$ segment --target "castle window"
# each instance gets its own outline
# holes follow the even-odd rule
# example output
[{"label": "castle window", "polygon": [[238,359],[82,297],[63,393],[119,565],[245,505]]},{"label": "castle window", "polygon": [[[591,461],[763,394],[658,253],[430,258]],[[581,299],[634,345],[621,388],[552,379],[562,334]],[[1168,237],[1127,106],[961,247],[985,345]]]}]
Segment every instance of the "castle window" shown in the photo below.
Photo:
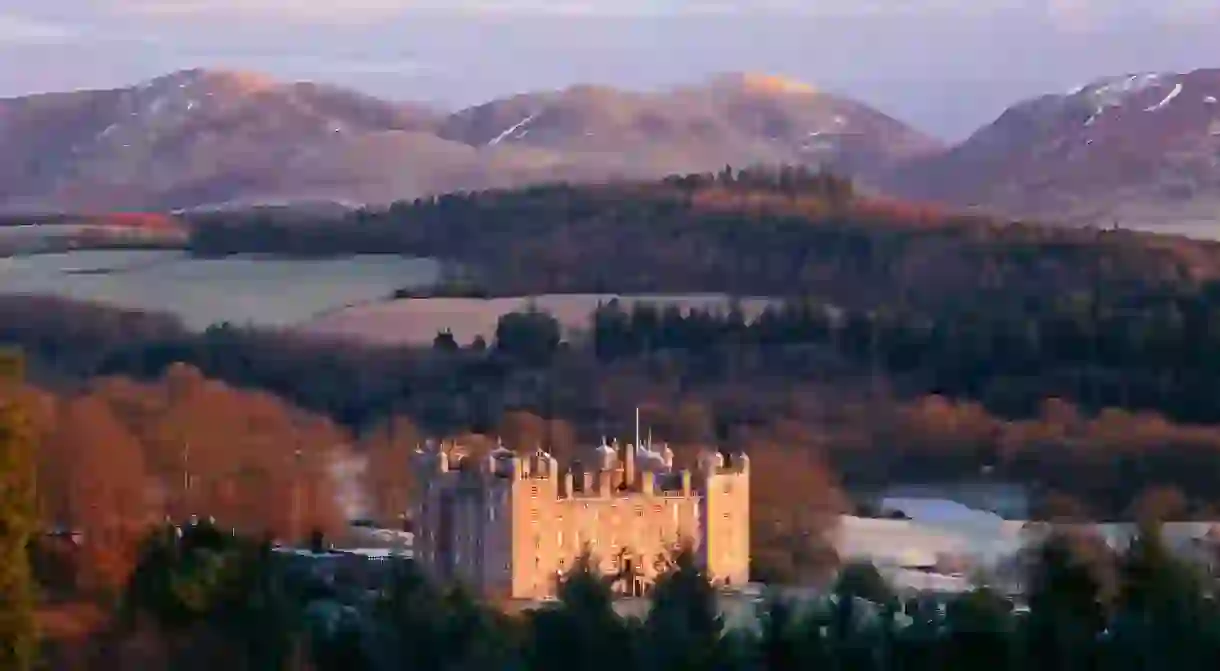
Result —
[{"label": "castle window", "polygon": [[564,539],[562,530],[556,532],[556,541],[558,546],[563,547],[564,543],[563,542]]},{"label": "castle window", "polygon": [[488,506],[488,517],[489,521],[495,521],[496,517],[496,513],[495,506]]}]

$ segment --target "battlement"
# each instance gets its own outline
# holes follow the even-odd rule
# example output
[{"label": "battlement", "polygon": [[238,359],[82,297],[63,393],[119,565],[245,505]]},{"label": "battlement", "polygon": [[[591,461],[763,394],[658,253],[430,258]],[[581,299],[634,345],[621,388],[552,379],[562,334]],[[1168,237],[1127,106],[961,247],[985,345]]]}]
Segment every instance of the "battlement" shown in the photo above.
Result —
[{"label": "battlement", "polygon": [[443,480],[447,477],[470,484],[492,485],[498,482],[525,481],[543,484],[540,490],[548,492],[557,499],[601,500],[630,498],[638,496],[663,497],[691,497],[705,493],[710,477],[749,474],[749,457],[741,452],[728,456],[718,451],[706,450],[699,455],[696,469],[673,469],[673,451],[666,444],[655,450],[647,445],[620,444],[616,441],[588,450],[592,456],[588,467],[580,460],[562,467],[553,456],[539,448],[531,454],[523,455],[501,446],[479,459],[455,443],[432,443],[416,451],[415,462],[421,476],[430,480]]}]

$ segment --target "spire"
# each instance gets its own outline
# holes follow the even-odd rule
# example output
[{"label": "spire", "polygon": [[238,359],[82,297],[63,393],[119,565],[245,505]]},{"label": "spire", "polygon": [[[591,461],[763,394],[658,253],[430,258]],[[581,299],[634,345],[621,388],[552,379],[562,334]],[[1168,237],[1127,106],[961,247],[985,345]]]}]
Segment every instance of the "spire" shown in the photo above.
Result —
[{"label": "spire", "polygon": [[640,410],[638,406],[636,406],[635,411],[635,444],[637,447],[641,444],[640,441],[641,434],[640,429]]}]

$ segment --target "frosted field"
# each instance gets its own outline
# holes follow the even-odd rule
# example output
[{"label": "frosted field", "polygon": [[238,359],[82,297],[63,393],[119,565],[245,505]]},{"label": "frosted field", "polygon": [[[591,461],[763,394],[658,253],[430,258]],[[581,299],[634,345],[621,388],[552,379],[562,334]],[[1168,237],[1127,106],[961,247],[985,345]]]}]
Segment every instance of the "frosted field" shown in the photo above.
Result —
[{"label": "frosted field", "polygon": [[[175,250],[85,250],[0,258],[0,294],[45,294],[175,314],[189,327],[199,329],[221,322],[288,328],[323,337],[392,345],[429,344],[440,330],[451,329],[460,343],[470,343],[478,334],[491,341],[498,319],[506,313],[526,309],[530,303],[555,315],[569,333],[588,328],[590,313],[601,303],[618,297],[626,309],[639,300],[702,309],[727,305],[729,298],[721,294],[618,296],[611,294],[573,294],[489,299],[439,298],[386,300],[397,289],[427,287],[439,277],[439,264],[432,260],[373,255],[318,259],[294,259],[241,254],[220,259],[197,259]],[[770,302],[766,299],[745,299],[741,302],[748,318],[757,315]]]},{"label": "frosted field", "polygon": [[[338,337],[385,344],[417,344],[430,343],[441,329],[450,329],[459,343],[467,344],[480,334],[489,342],[493,339],[497,321],[503,314],[527,309],[531,302],[539,309],[553,314],[568,333],[589,328],[591,314],[600,302],[605,303],[617,297],[628,311],[633,303],[642,301],[663,304],[676,304],[684,309],[713,307],[726,305],[730,298],[722,294],[619,296],[611,294],[563,294],[491,299],[443,298],[402,299],[356,306],[325,315],[301,327],[302,331],[330,337]],[[742,299],[741,304],[748,319],[761,312],[770,301],[766,299]]]},{"label": "frosted field", "polygon": [[191,328],[201,328],[223,321],[264,326],[293,326],[322,313],[358,303],[380,299],[405,286],[425,286],[435,281],[439,271],[436,261],[376,255],[321,259],[288,259],[240,255],[219,259],[196,259],[174,250],[90,250],[74,252],[0,258],[0,294],[46,294],[176,314]]}]

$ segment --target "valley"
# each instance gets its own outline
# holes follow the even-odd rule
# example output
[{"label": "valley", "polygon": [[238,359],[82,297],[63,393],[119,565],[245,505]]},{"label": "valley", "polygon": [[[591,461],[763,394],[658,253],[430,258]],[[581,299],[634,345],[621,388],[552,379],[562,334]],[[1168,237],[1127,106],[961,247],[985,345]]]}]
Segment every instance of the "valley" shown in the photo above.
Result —
[{"label": "valley", "polygon": [[18,0],[1,12],[0,133],[0,671],[571,671],[930,671],[1215,668],[1220,654],[1220,66],[1212,55],[1220,8],[1133,7],[1140,2],[895,3],[649,2],[451,3],[146,0],[58,3]]}]

